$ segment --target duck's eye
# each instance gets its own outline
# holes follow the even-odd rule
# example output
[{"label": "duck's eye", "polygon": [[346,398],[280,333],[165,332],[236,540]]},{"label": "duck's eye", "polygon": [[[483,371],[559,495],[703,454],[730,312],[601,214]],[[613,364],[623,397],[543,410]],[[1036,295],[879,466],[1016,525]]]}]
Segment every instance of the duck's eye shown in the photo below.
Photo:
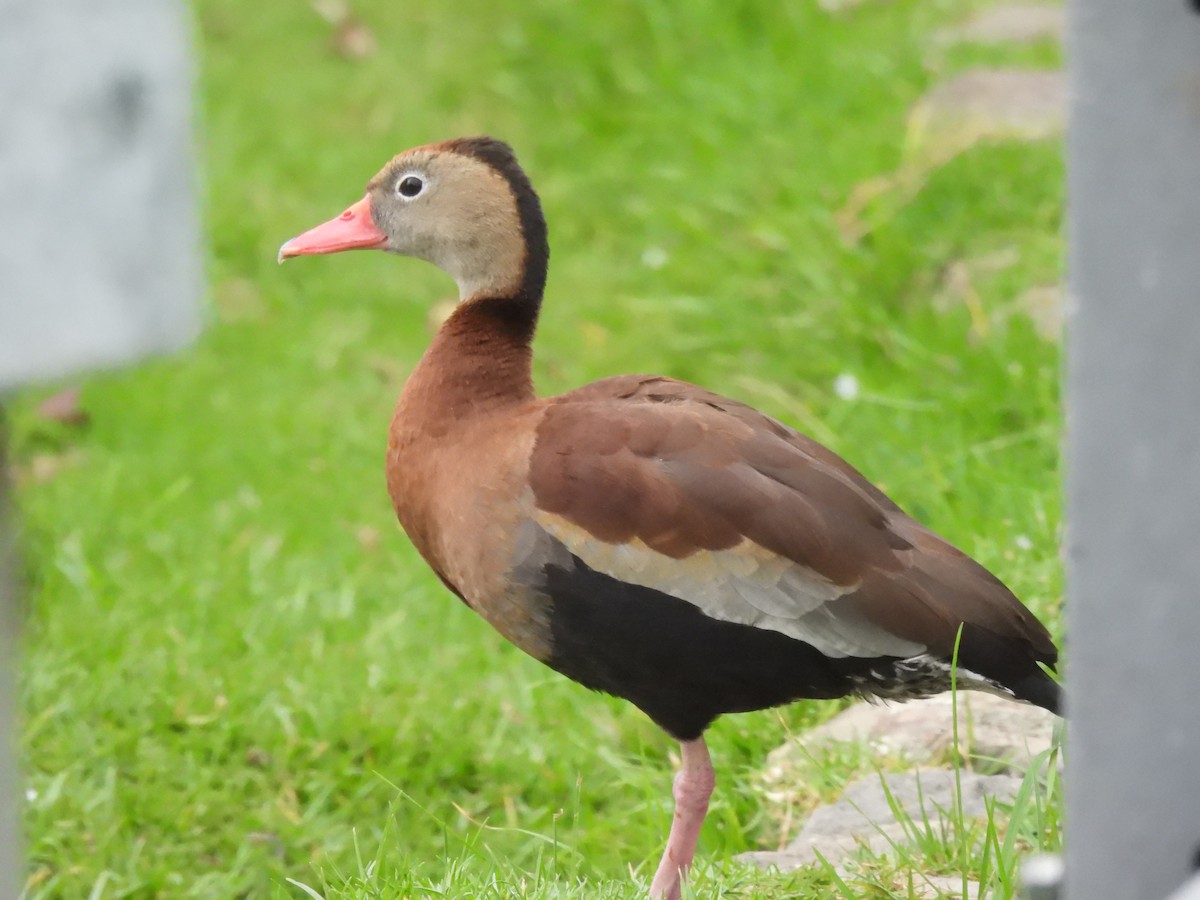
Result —
[{"label": "duck's eye", "polygon": [[398,182],[396,190],[399,195],[405,198],[412,199],[419,195],[424,188],[425,184],[423,180],[419,177],[414,175],[406,175]]}]

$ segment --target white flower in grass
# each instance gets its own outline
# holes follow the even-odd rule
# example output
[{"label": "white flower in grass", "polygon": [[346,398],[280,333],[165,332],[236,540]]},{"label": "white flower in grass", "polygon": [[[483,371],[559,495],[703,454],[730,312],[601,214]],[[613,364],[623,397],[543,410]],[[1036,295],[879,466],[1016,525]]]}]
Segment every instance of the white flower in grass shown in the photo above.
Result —
[{"label": "white flower in grass", "polygon": [[1019,550],[1028,551],[1033,548],[1033,542],[1027,535],[1021,534],[1015,537],[1013,543]]},{"label": "white flower in grass", "polygon": [[833,390],[838,397],[844,400],[850,401],[854,400],[859,396],[860,390],[860,386],[857,377],[850,373],[842,373],[835,378],[833,384]]}]

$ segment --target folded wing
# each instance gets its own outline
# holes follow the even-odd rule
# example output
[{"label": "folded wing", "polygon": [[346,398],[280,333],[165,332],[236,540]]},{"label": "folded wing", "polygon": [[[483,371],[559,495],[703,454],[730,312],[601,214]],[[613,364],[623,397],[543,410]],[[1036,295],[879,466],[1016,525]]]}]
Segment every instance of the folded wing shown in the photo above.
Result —
[{"label": "folded wing", "polygon": [[594,571],[686,601],[713,619],[771,630],[803,642],[834,658],[949,658],[962,625],[961,665],[1001,684],[1028,677],[1039,662],[1053,665],[1057,653],[1047,632],[1000,581],[968,557],[909,517],[851,466],[824,447],[747,406],[682,382],[628,375],[599,382],[553,401],[539,426],[529,470],[537,524]]}]

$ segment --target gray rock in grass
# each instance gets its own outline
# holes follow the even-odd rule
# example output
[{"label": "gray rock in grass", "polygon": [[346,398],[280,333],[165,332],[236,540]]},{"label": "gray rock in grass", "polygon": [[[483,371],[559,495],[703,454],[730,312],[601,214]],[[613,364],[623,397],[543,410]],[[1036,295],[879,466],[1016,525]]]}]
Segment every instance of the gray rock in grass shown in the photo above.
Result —
[{"label": "gray rock in grass", "polygon": [[914,107],[909,118],[910,140],[928,140],[937,145],[950,143],[957,151],[980,140],[1018,139],[1035,140],[1059,135],[1064,128],[1066,95],[1065,80],[1061,72],[980,67],[966,71],[933,87]]},{"label": "gray rock in grass", "polygon": [[[738,859],[764,867],[772,866],[787,871],[818,862],[821,857],[837,868],[863,848],[876,855],[886,854],[897,846],[912,846],[915,832],[930,830],[936,835],[949,834],[955,817],[956,776],[952,770],[919,769],[911,772],[867,776],[850,784],[839,800],[815,810],[791,844],[784,850],[744,853]],[[960,774],[962,789],[962,815],[966,820],[986,817],[988,799],[1009,803],[1015,798],[1022,782],[1022,778],[1009,774],[986,775],[964,770]]]},{"label": "gray rock in grass", "polygon": [[952,900],[982,900],[983,895],[980,884],[969,879],[966,883],[966,890],[964,894],[962,877],[944,876],[921,876],[919,880],[914,880],[910,897],[922,900]]},{"label": "gray rock in grass", "polygon": [[1041,3],[1012,3],[981,10],[958,26],[945,30],[939,35],[943,41],[958,43],[968,42],[979,43],[1030,43],[1045,39],[1061,40],[1065,27],[1065,10],[1060,6]]},{"label": "gray rock in grass", "polygon": [[[946,693],[929,698],[894,704],[856,704],[769,754],[766,777],[773,787],[784,787],[790,772],[803,771],[802,764],[821,751],[841,743],[865,745],[875,755],[894,756],[917,764],[949,760],[953,739],[953,695]],[[976,766],[991,770],[1026,769],[1051,746],[1056,717],[1041,708],[978,692],[958,693],[958,751]]]}]

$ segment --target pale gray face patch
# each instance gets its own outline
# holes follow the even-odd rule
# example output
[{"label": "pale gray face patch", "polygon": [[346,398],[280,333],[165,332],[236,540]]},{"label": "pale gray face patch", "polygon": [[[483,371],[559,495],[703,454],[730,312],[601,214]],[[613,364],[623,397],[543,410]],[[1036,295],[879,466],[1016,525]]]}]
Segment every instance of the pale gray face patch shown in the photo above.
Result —
[{"label": "pale gray face patch", "polygon": [[369,188],[374,223],[388,236],[388,251],[429,261],[449,274],[459,286],[460,299],[503,293],[518,283],[525,252],[516,207],[510,188],[501,176],[482,162],[448,151],[420,149],[398,157],[373,179]]}]

